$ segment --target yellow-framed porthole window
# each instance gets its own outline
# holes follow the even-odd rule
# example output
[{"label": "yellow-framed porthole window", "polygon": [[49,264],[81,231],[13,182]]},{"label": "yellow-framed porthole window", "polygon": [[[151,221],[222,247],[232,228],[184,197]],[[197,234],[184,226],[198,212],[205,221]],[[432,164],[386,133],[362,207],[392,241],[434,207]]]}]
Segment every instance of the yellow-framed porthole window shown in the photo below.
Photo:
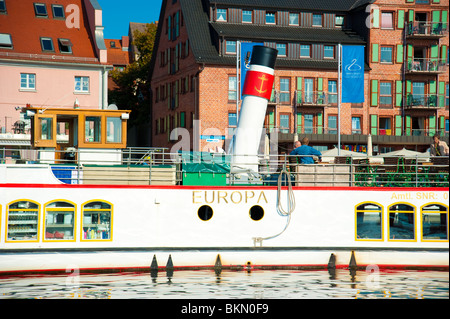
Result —
[{"label": "yellow-framed porthole window", "polygon": [[7,222],[6,242],[37,242],[39,239],[39,219],[40,205],[36,202],[25,199],[21,199],[8,204],[7,209],[7,214],[6,218]]},{"label": "yellow-framed porthole window", "polygon": [[83,204],[82,209],[82,234],[81,241],[111,241],[112,239],[113,210],[113,205],[108,202],[100,200],[94,200]]},{"label": "yellow-framed porthole window", "polygon": [[44,218],[45,222],[44,227],[44,241],[75,241],[75,232],[76,210],[76,205],[71,202],[63,200],[56,200],[45,204],[44,209]]},{"label": "yellow-framed porthole window", "polygon": [[448,206],[438,203],[431,203],[421,207],[422,234],[422,241],[430,241],[447,242],[449,241],[448,224]]},{"label": "yellow-framed porthole window", "polygon": [[389,221],[388,227],[389,237],[389,241],[416,241],[416,208],[410,204],[402,203],[397,203],[392,205],[388,207]]},{"label": "yellow-framed porthole window", "polygon": [[377,203],[368,202],[366,203],[362,203],[356,206],[356,240],[369,241],[383,241],[384,237],[383,230],[383,206]]}]

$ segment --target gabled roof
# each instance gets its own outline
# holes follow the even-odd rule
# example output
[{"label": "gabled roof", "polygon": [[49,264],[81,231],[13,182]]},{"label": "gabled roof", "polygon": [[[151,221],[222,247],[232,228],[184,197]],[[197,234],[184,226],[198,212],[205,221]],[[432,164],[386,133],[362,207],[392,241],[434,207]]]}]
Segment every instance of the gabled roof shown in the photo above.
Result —
[{"label": "gabled roof", "polygon": [[124,52],[122,45],[122,40],[118,39],[105,39],[105,44],[107,48],[108,56],[108,63],[113,65],[116,66],[125,66],[129,64],[129,53],[128,49]]},{"label": "gabled roof", "polygon": [[[7,14],[0,14],[0,33],[9,34],[11,37],[13,47],[10,49],[0,48],[0,58],[5,59],[13,59],[55,62],[80,63],[100,63],[96,51],[96,40],[91,37],[91,27],[90,27],[84,6],[85,1],[81,0],[41,0],[37,1],[31,0],[21,0],[19,1],[7,1]],[[65,19],[70,16],[73,11],[65,12],[68,5],[76,5],[79,9],[79,28],[72,27],[70,22],[77,22],[69,18],[68,24]],[[36,16],[34,4],[36,2],[46,4],[47,16]],[[52,38],[54,51],[42,51],[41,38]],[[71,45],[72,53],[62,53],[59,47],[59,39],[66,39],[70,41],[65,43]],[[54,17],[52,5],[62,5],[64,10],[65,17],[60,18]]]}]

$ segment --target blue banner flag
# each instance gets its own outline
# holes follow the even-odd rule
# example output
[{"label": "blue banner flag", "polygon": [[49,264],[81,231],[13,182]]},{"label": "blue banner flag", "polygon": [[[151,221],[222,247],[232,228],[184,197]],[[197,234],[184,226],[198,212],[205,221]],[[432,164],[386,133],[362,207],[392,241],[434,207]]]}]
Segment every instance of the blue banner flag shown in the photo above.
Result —
[{"label": "blue banner flag", "polygon": [[240,93],[240,98],[242,98],[243,86],[244,86],[245,78],[247,72],[249,68],[251,57],[252,52],[255,45],[265,45],[262,43],[250,43],[244,42],[246,43],[241,43],[241,58],[240,56],[241,62],[240,70],[241,74]]},{"label": "blue banner flag", "polygon": [[365,63],[364,54],[364,46],[358,46],[349,45],[345,46],[342,46],[342,103],[364,103],[364,67]]}]

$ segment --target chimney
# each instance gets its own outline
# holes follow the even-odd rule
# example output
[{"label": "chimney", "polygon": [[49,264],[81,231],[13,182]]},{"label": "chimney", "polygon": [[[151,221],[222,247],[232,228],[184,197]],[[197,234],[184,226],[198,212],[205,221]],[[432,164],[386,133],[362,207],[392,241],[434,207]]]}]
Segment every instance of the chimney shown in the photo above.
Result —
[{"label": "chimney", "polygon": [[122,50],[124,51],[128,51],[129,47],[129,36],[122,36]]}]

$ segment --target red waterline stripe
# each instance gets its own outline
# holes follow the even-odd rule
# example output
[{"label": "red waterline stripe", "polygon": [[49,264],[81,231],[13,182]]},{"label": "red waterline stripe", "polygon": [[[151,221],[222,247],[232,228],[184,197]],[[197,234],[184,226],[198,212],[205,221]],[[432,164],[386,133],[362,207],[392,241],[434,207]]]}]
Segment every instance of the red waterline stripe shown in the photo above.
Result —
[{"label": "red waterline stripe", "polygon": [[[307,264],[277,265],[254,265],[222,265],[219,269],[223,270],[246,271],[271,270],[304,270],[313,271],[328,270],[328,264],[319,264],[315,265]],[[365,270],[368,266],[377,266],[379,270],[406,270],[449,271],[449,265],[394,265],[385,264],[383,265],[356,265],[357,270],[361,271]],[[79,269],[80,275],[96,274],[103,273],[132,272],[151,272],[150,266],[146,267],[118,267],[96,268],[85,268]],[[64,269],[33,269],[28,270],[22,270],[0,271],[0,278],[10,276],[33,275],[43,275],[52,273],[67,274],[69,277],[72,273]],[[174,267],[172,271],[207,270],[213,270],[217,268],[213,265],[207,266],[182,266]],[[333,269],[350,269],[349,265],[336,265]],[[158,272],[162,272],[167,270],[165,266],[158,267]]]}]

